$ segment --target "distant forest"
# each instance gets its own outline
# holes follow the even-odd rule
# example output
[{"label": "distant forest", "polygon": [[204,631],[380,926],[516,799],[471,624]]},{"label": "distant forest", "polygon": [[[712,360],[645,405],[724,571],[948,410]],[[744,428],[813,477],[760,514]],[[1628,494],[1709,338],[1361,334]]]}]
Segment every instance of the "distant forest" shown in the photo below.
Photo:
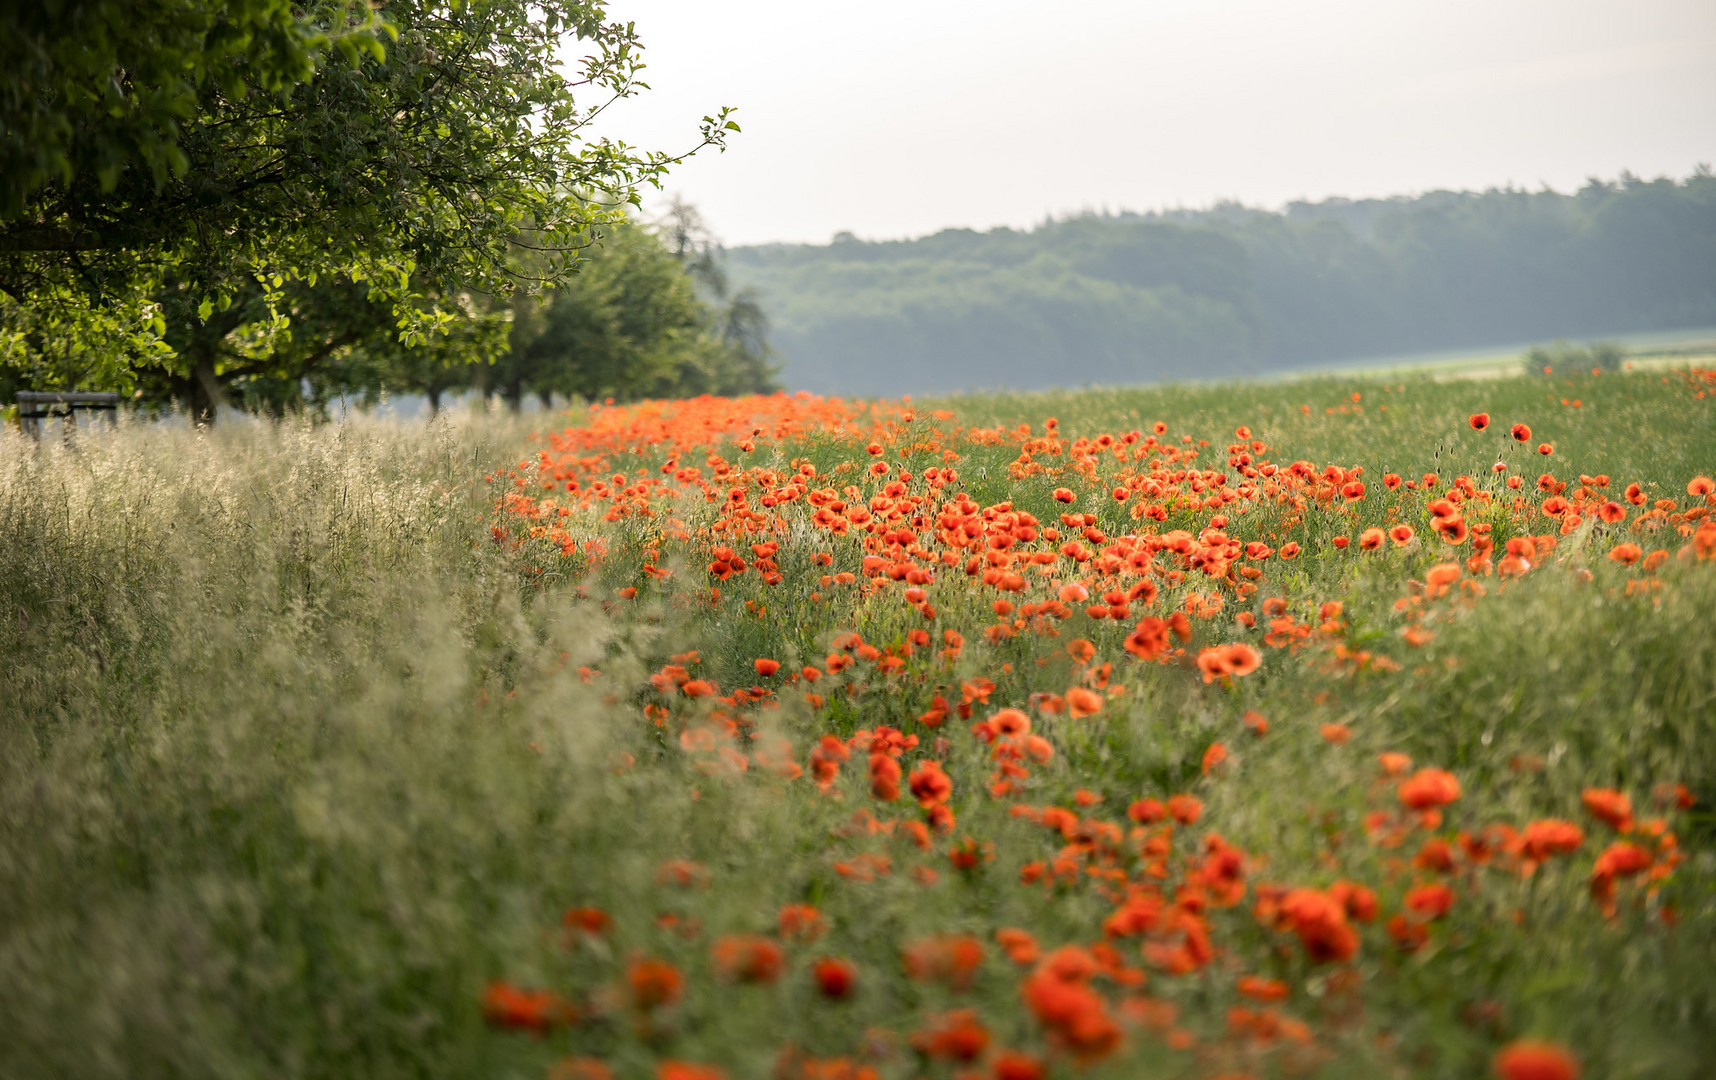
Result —
[{"label": "distant forest", "polygon": [[842,235],[829,245],[771,245],[730,250],[727,264],[737,285],[756,287],[770,315],[785,385],[827,392],[891,394],[987,387],[1030,388],[1253,373],[1344,359],[1507,343],[1716,325],[1716,175],[1702,166],[1687,179],[1592,181],[1574,194],[1540,191],[1435,192],[1415,197],[1292,203],[1278,213],[1222,203],[1209,210],[1082,215],[1023,231],[951,229],[918,240],[869,242]]}]

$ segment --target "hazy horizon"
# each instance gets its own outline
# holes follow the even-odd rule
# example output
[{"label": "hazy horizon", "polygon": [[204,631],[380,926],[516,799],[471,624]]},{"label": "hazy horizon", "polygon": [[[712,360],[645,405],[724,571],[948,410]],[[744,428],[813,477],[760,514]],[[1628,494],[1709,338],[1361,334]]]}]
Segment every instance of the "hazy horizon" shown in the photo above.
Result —
[{"label": "hazy horizon", "polygon": [[644,147],[678,150],[695,140],[697,118],[723,105],[736,105],[743,129],[725,154],[705,154],[676,170],[652,208],[676,194],[697,205],[725,244],[824,243],[841,230],[865,239],[901,239],[953,228],[1027,227],[1077,213],[1195,209],[1230,200],[1272,210],[1291,202],[1505,188],[1575,190],[1592,177],[1685,175],[1716,158],[1716,6],[1696,0],[1648,0],[1621,8],[1593,1],[1524,0],[1501,7],[1471,1],[1380,7],[1344,0],[1307,0],[1288,6],[1252,0],[1175,0],[1148,6],[1091,0],[1052,23],[1023,0],[883,2],[850,9],[750,0],[715,7],[678,0],[618,0],[609,14],[639,25],[652,89],[615,106],[602,132]]}]

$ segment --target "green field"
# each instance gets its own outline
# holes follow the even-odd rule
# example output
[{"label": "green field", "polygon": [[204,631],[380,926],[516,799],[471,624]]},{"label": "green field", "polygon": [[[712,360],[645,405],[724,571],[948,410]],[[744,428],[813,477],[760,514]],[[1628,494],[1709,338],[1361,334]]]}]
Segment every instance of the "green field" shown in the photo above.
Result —
[{"label": "green field", "polygon": [[1701,480],[1716,472],[1716,380],[1682,368],[1578,377],[1447,381],[1402,374],[889,403],[770,398],[579,410],[546,432],[505,416],[227,425],[198,432],[130,422],[65,443],[0,440],[0,1077],[44,1077],[1123,1077],[1473,1077],[1522,1040],[1545,1040],[1597,1077],[1701,1077],[1716,1058],[1716,538]]}]

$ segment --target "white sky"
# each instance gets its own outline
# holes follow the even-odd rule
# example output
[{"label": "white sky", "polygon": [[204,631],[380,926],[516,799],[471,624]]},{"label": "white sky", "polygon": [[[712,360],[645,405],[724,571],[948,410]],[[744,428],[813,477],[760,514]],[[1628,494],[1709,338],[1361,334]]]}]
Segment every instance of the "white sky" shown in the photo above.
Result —
[{"label": "white sky", "polygon": [[638,23],[653,90],[617,106],[605,130],[638,146],[677,150],[694,141],[699,117],[734,104],[743,129],[725,154],[701,156],[675,173],[667,188],[695,203],[726,244],[827,240],[840,229],[868,238],[917,236],[951,226],[1027,225],[1078,210],[1205,206],[1222,197],[1272,207],[1296,198],[1363,197],[1509,184],[1570,190],[1590,176],[1686,174],[1698,163],[1716,161],[1716,0],[1032,0],[726,0],[612,0],[610,16]]}]

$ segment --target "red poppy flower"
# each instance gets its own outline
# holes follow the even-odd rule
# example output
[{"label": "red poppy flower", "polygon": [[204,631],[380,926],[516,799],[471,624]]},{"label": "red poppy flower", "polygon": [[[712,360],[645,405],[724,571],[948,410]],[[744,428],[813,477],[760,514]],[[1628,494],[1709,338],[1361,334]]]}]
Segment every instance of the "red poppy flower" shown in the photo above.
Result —
[{"label": "red poppy flower", "polygon": [[1408,892],[1405,898],[1405,906],[1420,917],[1433,920],[1443,917],[1452,905],[1454,898],[1453,892],[1445,885],[1438,883],[1418,887]]},{"label": "red poppy flower", "polygon": [[757,983],[773,983],[784,969],[785,953],[777,943],[761,935],[742,934],[724,936],[716,940],[712,948],[712,961],[718,977],[724,980]]},{"label": "red poppy flower", "polygon": [[1170,816],[1183,825],[1193,825],[1201,816],[1203,805],[1195,796],[1180,794],[1169,797],[1166,808]]},{"label": "red poppy flower", "polygon": [[1629,542],[1624,542],[1615,546],[1608,554],[1608,558],[1624,566],[1630,566],[1643,556],[1642,548],[1637,544]]},{"label": "red poppy flower", "polygon": [[1591,814],[1623,833],[1631,830],[1633,822],[1633,811],[1629,797],[1620,791],[1609,789],[1587,788],[1582,793],[1582,803]]},{"label": "red poppy flower", "polygon": [[715,1066],[675,1060],[661,1061],[657,1066],[656,1073],[657,1080],[728,1080],[725,1071]]},{"label": "red poppy flower", "polygon": [[684,980],[677,968],[665,961],[653,958],[639,958],[632,961],[627,968],[627,981],[630,987],[634,1004],[640,1009],[647,1010],[677,1002],[683,991]]},{"label": "red poppy flower", "polygon": [[769,658],[758,658],[753,661],[753,666],[759,676],[766,678],[774,675],[781,667],[780,662]]},{"label": "red poppy flower", "polygon": [[1069,714],[1076,719],[1094,715],[1102,709],[1104,703],[1102,695],[1083,687],[1071,687],[1064,696]]},{"label": "red poppy flower", "polygon": [[1203,756],[1201,766],[1201,770],[1204,775],[1208,775],[1213,769],[1217,768],[1227,760],[1229,755],[1225,746],[1218,742],[1209,746]]},{"label": "red poppy flower", "polygon": [[1468,419],[1469,426],[1474,430],[1479,431],[1485,430],[1489,425],[1491,419],[1489,413],[1476,413],[1471,415]]},{"label": "red poppy flower", "polygon": [[1582,845],[1584,836],[1583,831],[1572,823],[1555,819],[1546,819],[1529,823],[1514,842],[1519,855],[1530,862],[1539,863],[1553,855],[1570,853]]},{"label": "red poppy flower", "polygon": [[1447,771],[1431,768],[1420,770],[1401,784],[1398,793],[1400,801],[1410,809],[1419,810],[1433,809],[1452,803],[1460,797],[1461,791],[1459,780]]},{"label": "red poppy flower", "polygon": [[819,993],[826,997],[837,1000],[843,1000],[851,995],[857,984],[857,971],[854,965],[846,960],[838,958],[823,958],[812,965],[812,975]]},{"label": "red poppy flower", "polygon": [[1529,441],[1532,436],[1531,430],[1529,426],[1523,423],[1515,423],[1510,430],[1510,433],[1515,440],[1523,443]]},{"label": "red poppy flower", "polygon": [[576,1017],[571,1006],[551,991],[522,989],[504,981],[497,980],[488,984],[482,996],[482,1009],[485,1020],[493,1026],[533,1031],[539,1035],[548,1031],[557,1023],[573,1021]]},{"label": "red poppy flower", "polygon": [[1048,1068],[1041,1060],[1031,1055],[1018,1051],[1009,1050],[1001,1053],[994,1058],[992,1069],[993,1080],[1044,1080],[1048,1075]]},{"label": "red poppy flower", "polygon": [[1498,1052],[1492,1060],[1492,1069],[1497,1080],[1579,1080],[1581,1072],[1578,1059],[1562,1046],[1541,1040],[1523,1039],[1509,1044]]},{"label": "red poppy flower", "polygon": [[946,803],[952,792],[952,782],[937,761],[927,760],[915,765],[908,781],[908,787],[922,808],[926,809]]}]

